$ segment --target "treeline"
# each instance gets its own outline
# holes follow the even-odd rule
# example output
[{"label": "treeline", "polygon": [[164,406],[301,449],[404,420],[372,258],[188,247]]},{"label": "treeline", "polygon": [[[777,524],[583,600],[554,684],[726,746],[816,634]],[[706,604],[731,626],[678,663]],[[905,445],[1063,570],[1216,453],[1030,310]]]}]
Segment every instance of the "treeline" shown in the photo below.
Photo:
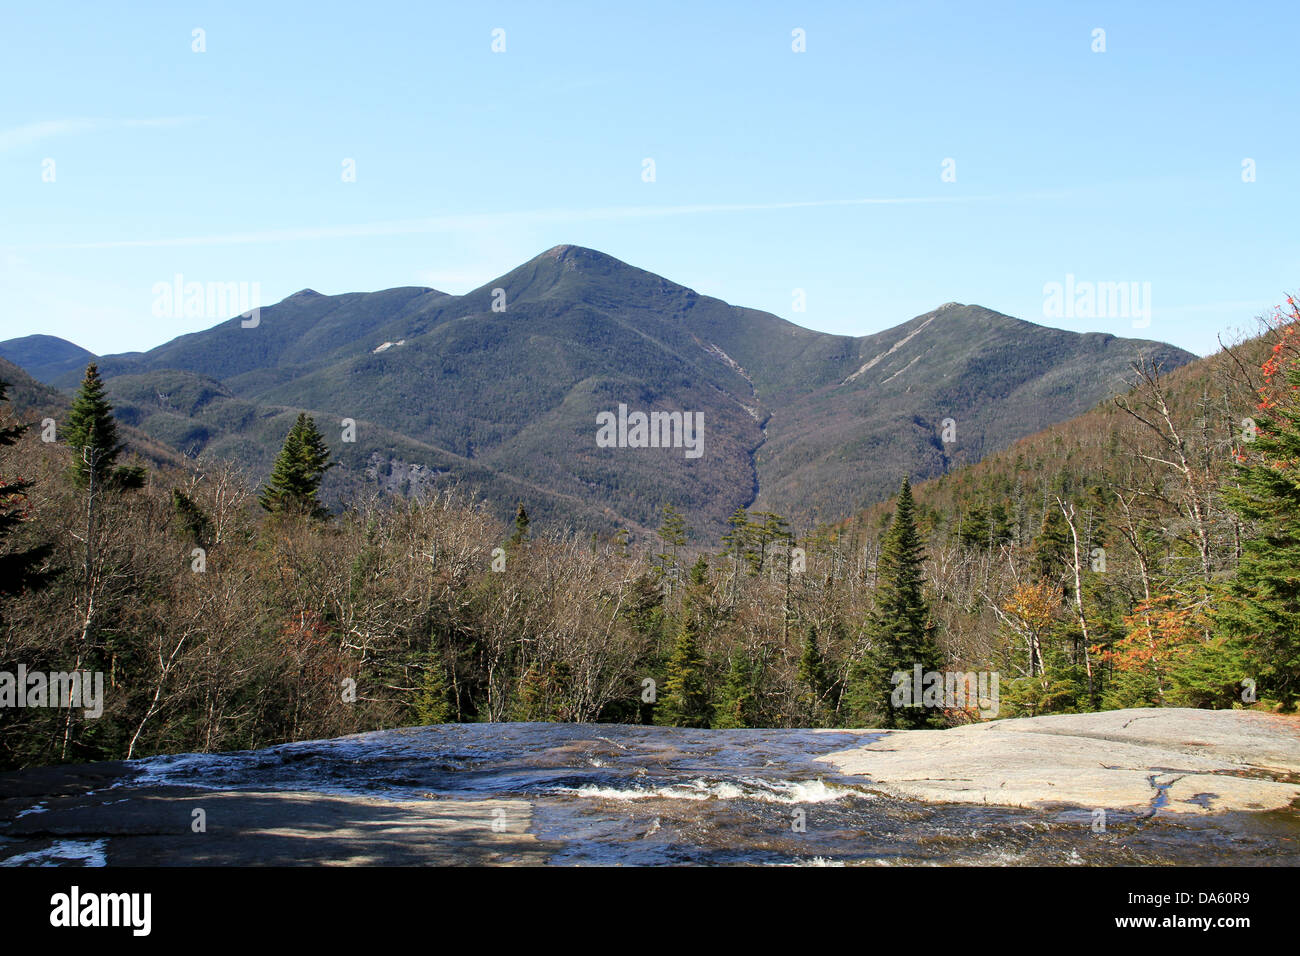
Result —
[{"label": "treeline", "polygon": [[522,503],[510,525],[470,494],[452,488],[417,499],[366,497],[331,517],[316,496],[330,453],[310,417],[299,416],[260,494],[229,464],[201,461],[185,472],[122,463],[111,414],[93,365],[56,442],[12,422],[0,438],[0,673],[90,671],[104,674],[103,716],[55,706],[0,709],[0,763],[9,766],[244,748],[417,723],[520,720],[612,721],[706,727],[938,726],[977,719],[976,704],[902,710],[889,698],[895,670],[997,671],[1002,677],[1001,716],[1149,705],[1295,705],[1300,687],[1300,362],[1293,305],[1264,338],[1168,376],[1140,361],[1134,390],[1114,404],[940,481],[928,483],[842,525],[799,531],[778,514],[737,511],[715,551],[700,551],[680,514],[666,505],[658,536],[640,541],[534,528]]}]

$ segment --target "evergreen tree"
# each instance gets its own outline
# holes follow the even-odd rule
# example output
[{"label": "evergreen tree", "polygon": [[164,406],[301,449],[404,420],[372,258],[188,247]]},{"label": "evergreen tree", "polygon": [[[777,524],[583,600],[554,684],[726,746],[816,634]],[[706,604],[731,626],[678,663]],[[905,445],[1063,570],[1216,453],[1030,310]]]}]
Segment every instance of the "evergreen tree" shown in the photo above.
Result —
[{"label": "evergreen tree", "polygon": [[755,573],[753,569],[755,562],[752,551],[754,528],[749,519],[749,514],[744,507],[736,509],[728,519],[730,529],[723,537],[724,553],[731,555],[737,564],[744,560],[748,560],[751,566],[751,573]]},{"label": "evergreen tree", "polygon": [[1300,362],[1292,351],[1284,363],[1278,356],[1294,331],[1294,324],[1274,349],[1274,357],[1264,364],[1266,387],[1256,422],[1256,438],[1237,459],[1238,487],[1226,490],[1226,502],[1254,531],[1245,543],[1237,572],[1226,589],[1217,614],[1218,632],[1224,638],[1241,645],[1257,672],[1239,676],[1257,680],[1260,694],[1294,707],[1300,697],[1300,399]]},{"label": "evergreen tree", "polygon": [[999,501],[990,508],[989,514],[990,532],[992,543],[995,547],[1013,540],[1014,534],[1014,527],[1005,503]]},{"label": "evergreen tree", "polygon": [[982,505],[976,505],[963,518],[958,529],[958,536],[964,546],[971,548],[985,548],[989,546],[991,530],[989,515]]},{"label": "evergreen tree", "polygon": [[1031,568],[1035,576],[1061,584],[1071,547],[1070,533],[1066,521],[1058,508],[1052,507],[1045,512],[1039,535],[1033,540]]},{"label": "evergreen tree", "polygon": [[[41,570],[41,565],[52,550],[52,545],[45,544],[16,550],[0,549],[0,594],[14,594],[26,588],[44,586],[49,576]],[[18,477],[11,478],[6,474],[0,474],[0,546],[24,519],[25,493],[34,483]],[[20,423],[19,425],[0,427],[0,447],[11,446],[17,442],[28,426]],[[7,402],[8,383],[0,380],[0,403]]]},{"label": "evergreen tree", "polygon": [[211,518],[192,498],[178,488],[172,488],[172,505],[185,537],[196,545],[206,548],[212,544],[213,527]]},{"label": "evergreen tree", "polygon": [[694,589],[700,589],[707,583],[709,566],[705,556],[701,554],[691,568],[688,577],[688,583]]},{"label": "evergreen tree", "polygon": [[923,673],[939,670],[941,659],[934,637],[934,629],[924,592],[924,545],[916,526],[915,507],[908,479],[903,480],[894,517],[885,538],[879,563],[875,603],[865,628],[869,644],[867,653],[854,669],[851,705],[856,720],[872,721],[885,728],[915,728],[935,725],[939,721],[933,708],[893,706],[893,675],[901,670],[911,676],[914,666],[920,665]]},{"label": "evergreen tree", "polygon": [[329,451],[312,418],[305,413],[300,413],[288,434],[274,465],[270,479],[259,500],[264,509],[274,514],[299,514],[317,518],[328,517],[328,512],[320,502],[318,492],[324,472],[334,464],[329,461]]},{"label": "evergreen tree", "polygon": [[447,722],[451,714],[451,707],[449,701],[449,686],[445,675],[441,657],[435,650],[431,652],[424,665],[425,669],[424,677],[414,703],[416,717],[420,725],[438,724]]},{"label": "evergreen tree", "polygon": [[818,726],[822,699],[829,685],[825,658],[819,645],[816,627],[810,625],[807,631],[798,666],[798,680],[803,686],[803,701],[809,718],[813,726]]},{"label": "evergreen tree", "polygon": [[514,522],[515,529],[507,544],[512,551],[528,539],[530,519],[521,501],[517,506]]},{"label": "evergreen tree", "polygon": [[769,549],[783,542],[788,546],[793,540],[787,520],[778,514],[771,512],[757,512],[753,515],[758,521],[752,525],[752,542],[757,545],[757,551],[751,551],[751,565],[754,573],[761,573],[767,562]]},{"label": "evergreen tree", "polygon": [[103,485],[110,480],[117,458],[125,446],[118,442],[116,423],[96,364],[92,362],[87,367],[79,390],[74,399],[63,434],[73,453],[71,476],[78,488],[89,486],[93,475],[95,485]]},{"label": "evergreen tree", "polygon": [[698,648],[698,624],[689,612],[680,626],[668,664],[663,694],[659,698],[655,713],[655,724],[667,726],[692,727],[706,727],[710,725],[711,710],[707,688],[705,662]]},{"label": "evergreen tree", "polygon": [[756,689],[756,664],[737,652],[730,657],[727,677],[720,690],[718,700],[714,710],[713,727],[719,729],[737,729],[757,726],[758,717],[758,697]]},{"label": "evergreen tree", "polygon": [[667,549],[659,554],[661,573],[672,576],[677,566],[677,550],[686,544],[688,532],[685,517],[670,505],[665,505],[662,512],[663,519],[657,534]]}]

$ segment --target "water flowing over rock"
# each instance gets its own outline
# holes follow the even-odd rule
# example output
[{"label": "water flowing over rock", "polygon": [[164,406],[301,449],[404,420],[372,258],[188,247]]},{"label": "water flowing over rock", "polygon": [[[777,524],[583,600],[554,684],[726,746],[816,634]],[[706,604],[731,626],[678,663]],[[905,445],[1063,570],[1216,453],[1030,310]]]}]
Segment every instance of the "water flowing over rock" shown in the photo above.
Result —
[{"label": "water flowing over rock", "polygon": [[1167,863],[1300,864],[1300,719],[1247,712],[1168,709],[1006,720],[943,731],[803,730],[704,730],[600,724],[482,724],[418,727],[224,754],[183,754],[126,762],[36,769],[0,775],[0,865],[397,864],[1129,864]]}]

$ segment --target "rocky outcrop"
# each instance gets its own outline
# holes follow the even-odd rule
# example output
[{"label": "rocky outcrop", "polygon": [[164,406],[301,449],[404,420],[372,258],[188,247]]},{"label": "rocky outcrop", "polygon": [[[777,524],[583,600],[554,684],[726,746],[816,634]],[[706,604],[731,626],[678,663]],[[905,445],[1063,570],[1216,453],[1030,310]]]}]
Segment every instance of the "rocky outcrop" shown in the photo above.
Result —
[{"label": "rocky outcrop", "polygon": [[894,731],[863,746],[828,754],[822,759],[844,773],[866,777],[874,787],[896,796],[926,801],[1037,807],[1065,804],[1088,808],[1135,810],[1144,807],[1174,813],[1275,810],[1296,806],[1300,796],[1300,718],[1245,711],[1215,711],[1169,708],[1036,717],[988,722],[941,731]]}]

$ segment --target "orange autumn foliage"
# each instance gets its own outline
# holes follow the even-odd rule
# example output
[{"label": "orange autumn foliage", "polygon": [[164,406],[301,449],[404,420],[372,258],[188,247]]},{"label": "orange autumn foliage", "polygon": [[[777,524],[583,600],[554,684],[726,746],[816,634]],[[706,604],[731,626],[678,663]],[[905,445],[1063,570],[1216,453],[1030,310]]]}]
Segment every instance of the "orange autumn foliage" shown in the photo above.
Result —
[{"label": "orange autumn foliage", "polygon": [[1180,660],[1201,643],[1205,621],[1200,607],[1179,605],[1179,595],[1163,594],[1139,603],[1123,620],[1129,634],[1109,649],[1095,648],[1103,660],[1121,671],[1153,668],[1159,671]]}]

